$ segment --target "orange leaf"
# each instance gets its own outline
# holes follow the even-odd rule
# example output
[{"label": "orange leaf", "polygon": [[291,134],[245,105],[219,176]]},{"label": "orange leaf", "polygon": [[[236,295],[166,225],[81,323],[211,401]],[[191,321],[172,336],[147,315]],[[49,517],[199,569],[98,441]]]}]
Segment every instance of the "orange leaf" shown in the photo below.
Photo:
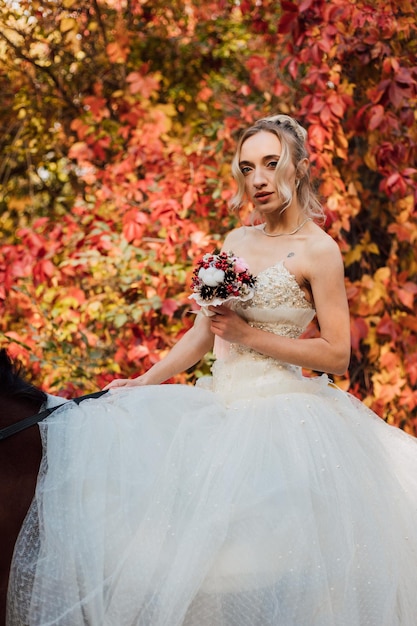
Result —
[{"label": "orange leaf", "polygon": [[129,49],[127,46],[123,46],[117,42],[110,42],[106,47],[106,51],[110,61],[113,63],[124,63],[126,60],[128,55]]},{"label": "orange leaf", "polygon": [[79,304],[83,304],[86,300],[86,298],[85,294],[83,290],[77,287],[72,287],[67,291],[66,296],[73,298],[77,300]]},{"label": "orange leaf", "polygon": [[194,199],[194,191],[193,187],[189,186],[187,190],[183,196],[183,200],[182,202],[184,211],[186,211],[192,206]]},{"label": "orange leaf", "polygon": [[140,93],[143,97],[147,99],[156,92],[158,91],[159,87],[159,82],[155,76],[151,75],[144,76],[138,72],[132,72],[126,77],[126,80],[129,84],[129,90],[131,94],[135,94]]}]

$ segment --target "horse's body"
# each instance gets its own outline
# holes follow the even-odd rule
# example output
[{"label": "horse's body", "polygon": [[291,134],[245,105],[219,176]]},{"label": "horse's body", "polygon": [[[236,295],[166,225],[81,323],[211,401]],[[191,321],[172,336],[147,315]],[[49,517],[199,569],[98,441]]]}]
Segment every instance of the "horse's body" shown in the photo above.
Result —
[{"label": "horse's body", "polygon": [[[35,491],[42,454],[42,447],[39,429],[37,423],[40,419],[44,419],[66,400],[62,398],[48,395],[40,389],[26,381],[21,374],[20,369],[13,364],[5,349],[0,349],[0,431],[20,422],[19,428],[12,428],[14,434],[10,436],[10,430],[1,433],[0,444],[0,590],[0,626],[4,626],[6,618],[6,610],[7,592],[10,569],[14,548],[19,532],[33,498]],[[99,391],[72,399],[77,404],[88,398],[98,398],[107,391]],[[40,409],[47,403],[49,407],[38,416]],[[25,418],[33,418],[26,421]]]},{"label": "horse's body", "polygon": [[[42,451],[39,430],[36,425],[0,442],[0,535],[1,539],[0,560],[0,625],[4,625],[5,621],[7,588],[11,561],[14,547],[18,534],[34,494]],[[46,394],[23,379],[3,348],[0,352],[0,428],[8,426],[38,412],[47,399]]]}]

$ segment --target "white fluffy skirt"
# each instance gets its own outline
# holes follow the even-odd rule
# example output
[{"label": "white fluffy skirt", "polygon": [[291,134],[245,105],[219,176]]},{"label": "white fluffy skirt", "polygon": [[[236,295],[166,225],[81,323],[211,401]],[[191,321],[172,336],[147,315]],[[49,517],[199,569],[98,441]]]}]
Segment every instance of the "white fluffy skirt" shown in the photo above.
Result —
[{"label": "white fluffy skirt", "polygon": [[168,384],[115,391],[95,400],[63,405],[41,426],[45,450],[36,497],[17,543],[9,593],[8,626],[416,626],[417,614],[417,446],[414,439],[389,426],[353,398],[330,385],[325,376],[313,380],[305,379],[294,369],[269,368],[260,378],[254,370],[264,365],[242,361],[242,373],[234,369],[233,380],[225,363],[217,362],[216,390]]}]

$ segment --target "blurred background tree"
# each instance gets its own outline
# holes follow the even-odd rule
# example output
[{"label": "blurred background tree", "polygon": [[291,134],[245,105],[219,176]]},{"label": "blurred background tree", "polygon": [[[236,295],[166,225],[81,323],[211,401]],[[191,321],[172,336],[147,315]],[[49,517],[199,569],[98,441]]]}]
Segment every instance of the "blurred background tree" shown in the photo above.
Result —
[{"label": "blurred background tree", "polygon": [[[326,229],[339,243],[346,264],[346,281],[352,316],[352,360],[348,376],[337,380],[390,422],[416,433],[417,380],[416,251],[416,154],[417,34],[415,2],[324,0],[233,0],[174,0],[168,5],[161,0],[30,0],[0,0],[0,71],[2,132],[0,142],[0,314],[0,342],[25,363],[35,381],[51,392],[69,396],[93,390],[117,375],[136,376],[161,357],[193,321],[188,298],[193,259],[219,246],[225,232],[248,217],[228,214],[227,204],[233,190],[229,167],[238,131],[260,117],[279,112],[293,115],[308,128],[315,178],[327,212]],[[211,365],[209,357],[196,370],[177,377],[176,382],[191,382]]]}]

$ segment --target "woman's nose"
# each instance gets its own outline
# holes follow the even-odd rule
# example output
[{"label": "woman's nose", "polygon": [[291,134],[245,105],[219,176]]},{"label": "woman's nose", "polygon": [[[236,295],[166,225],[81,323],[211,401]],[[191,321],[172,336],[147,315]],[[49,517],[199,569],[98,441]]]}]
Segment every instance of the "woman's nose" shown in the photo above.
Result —
[{"label": "woman's nose", "polygon": [[264,174],[260,168],[256,168],[254,171],[253,178],[253,185],[256,187],[260,187],[266,184],[267,182],[266,178]]}]

